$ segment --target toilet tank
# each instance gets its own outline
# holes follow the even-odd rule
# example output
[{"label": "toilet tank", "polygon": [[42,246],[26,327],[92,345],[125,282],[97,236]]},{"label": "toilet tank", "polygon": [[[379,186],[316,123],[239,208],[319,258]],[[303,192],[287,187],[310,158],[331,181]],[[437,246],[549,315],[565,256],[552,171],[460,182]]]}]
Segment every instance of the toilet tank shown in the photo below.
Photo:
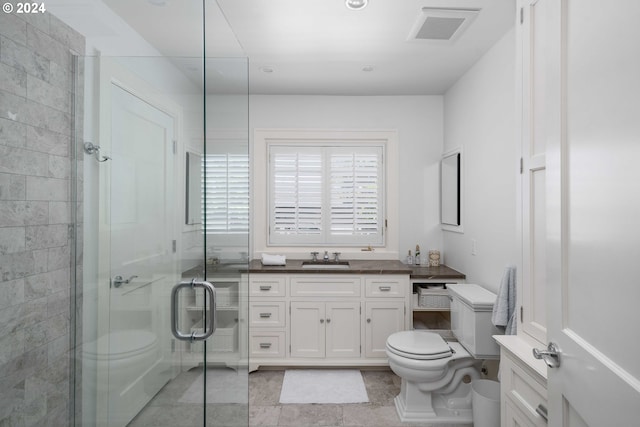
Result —
[{"label": "toilet tank", "polygon": [[475,359],[499,359],[499,347],[491,335],[503,334],[491,322],[493,306],[496,300],[495,294],[476,284],[448,284],[447,286],[451,301],[451,327],[454,335],[460,343]]}]

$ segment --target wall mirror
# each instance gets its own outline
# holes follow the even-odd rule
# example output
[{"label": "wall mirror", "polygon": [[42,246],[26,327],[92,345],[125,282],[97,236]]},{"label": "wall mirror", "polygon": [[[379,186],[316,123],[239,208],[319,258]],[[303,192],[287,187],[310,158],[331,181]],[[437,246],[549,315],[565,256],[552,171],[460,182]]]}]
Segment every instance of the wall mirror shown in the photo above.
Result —
[{"label": "wall mirror", "polygon": [[444,154],[441,160],[440,170],[441,174],[441,222],[443,229],[453,231],[462,231],[462,217],[461,168],[462,154],[460,148]]},{"label": "wall mirror", "polygon": [[201,224],[202,220],[201,216],[202,212],[201,185],[201,175],[202,155],[190,152],[186,152],[186,170],[185,215],[185,223],[189,225]]}]

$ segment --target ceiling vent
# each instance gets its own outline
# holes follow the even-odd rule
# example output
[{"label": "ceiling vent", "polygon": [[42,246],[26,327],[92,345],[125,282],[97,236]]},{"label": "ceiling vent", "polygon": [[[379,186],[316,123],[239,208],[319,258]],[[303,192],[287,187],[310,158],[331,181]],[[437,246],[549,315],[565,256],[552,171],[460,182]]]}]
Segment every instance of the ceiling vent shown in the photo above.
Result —
[{"label": "ceiling vent", "polygon": [[473,21],[479,13],[481,9],[454,9],[432,8],[423,8],[414,27],[409,36],[409,40],[422,40],[443,43],[451,43],[457,40]]}]

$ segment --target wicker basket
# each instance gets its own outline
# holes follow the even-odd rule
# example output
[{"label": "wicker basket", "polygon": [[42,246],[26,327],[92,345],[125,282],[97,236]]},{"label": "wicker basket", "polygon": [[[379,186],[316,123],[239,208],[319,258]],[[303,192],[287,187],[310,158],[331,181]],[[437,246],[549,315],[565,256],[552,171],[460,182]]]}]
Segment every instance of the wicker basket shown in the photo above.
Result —
[{"label": "wicker basket", "polygon": [[427,308],[440,309],[450,309],[450,302],[448,292],[446,289],[430,289],[423,287],[419,287],[418,291],[419,299],[419,307]]}]

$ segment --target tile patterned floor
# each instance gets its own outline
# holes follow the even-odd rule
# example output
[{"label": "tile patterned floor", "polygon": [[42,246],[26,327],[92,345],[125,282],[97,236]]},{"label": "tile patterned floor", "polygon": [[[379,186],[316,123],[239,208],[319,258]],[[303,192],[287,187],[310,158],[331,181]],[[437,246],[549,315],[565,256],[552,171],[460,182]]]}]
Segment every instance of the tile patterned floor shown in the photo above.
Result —
[{"label": "tile patterned floor", "polygon": [[[400,389],[400,379],[390,370],[364,370],[362,373],[370,402],[355,404],[279,404],[279,398],[284,374],[284,370],[266,370],[250,373],[249,378],[249,389],[248,404],[207,404],[207,426],[218,427],[246,427],[247,416],[251,427],[307,427],[314,426],[337,427],[354,427],[358,426],[375,427],[471,427],[471,425],[401,423],[398,419],[393,401]],[[183,373],[166,385],[129,425],[131,427],[181,427],[202,426],[200,405],[179,403],[180,398],[201,372],[198,368]]]},{"label": "tile patterned floor", "polygon": [[[349,426],[384,427],[399,427],[403,426],[424,427],[445,427],[441,424],[429,424],[403,423],[398,420],[393,400],[400,390],[400,378],[388,370],[381,371],[367,370],[362,371],[363,377],[369,398],[369,403],[335,405],[336,404],[282,404],[278,402],[284,375],[284,371],[276,371],[267,370],[251,373],[249,377],[249,426],[269,427],[292,426],[299,427],[316,426],[345,427]],[[472,427],[469,425],[457,425],[447,424],[446,427]]]}]

